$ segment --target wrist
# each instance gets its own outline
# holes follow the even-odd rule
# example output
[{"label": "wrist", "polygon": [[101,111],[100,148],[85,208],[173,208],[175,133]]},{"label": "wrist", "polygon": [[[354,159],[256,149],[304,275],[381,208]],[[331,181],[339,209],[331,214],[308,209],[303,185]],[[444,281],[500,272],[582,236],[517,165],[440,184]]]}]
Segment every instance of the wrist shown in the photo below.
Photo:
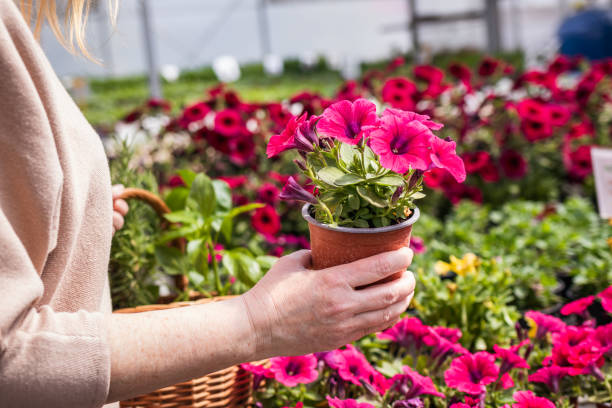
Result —
[{"label": "wrist", "polygon": [[252,290],[240,296],[239,295],[244,312],[247,317],[251,328],[249,337],[253,360],[260,360],[268,357],[272,355],[272,329],[273,325],[269,305],[263,302]]}]

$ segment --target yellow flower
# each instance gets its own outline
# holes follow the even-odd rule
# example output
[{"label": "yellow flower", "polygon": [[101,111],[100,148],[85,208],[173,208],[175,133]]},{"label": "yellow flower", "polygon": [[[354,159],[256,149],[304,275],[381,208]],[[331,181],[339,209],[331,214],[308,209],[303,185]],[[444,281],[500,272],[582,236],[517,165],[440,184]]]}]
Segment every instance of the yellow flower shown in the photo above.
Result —
[{"label": "yellow flower", "polygon": [[476,269],[480,264],[480,260],[475,254],[471,253],[467,253],[460,259],[452,255],[450,257],[450,264],[442,261],[437,261],[434,267],[437,274],[443,275],[451,271],[455,272],[457,275],[464,276],[469,273],[476,273]]},{"label": "yellow flower", "polygon": [[448,273],[451,269],[451,265],[448,263],[441,261],[437,261],[434,266],[434,269],[436,273],[440,275],[444,275]]},{"label": "yellow flower", "polygon": [[536,322],[532,319],[528,317],[524,317],[527,322],[529,327],[528,336],[531,338],[535,338],[536,336],[537,330],[537,326]]},{"label": "yellow flower", "polygon": [[458,287],[457,283],[449,282],[446,284],[448,290],[449,290],[451,296],[455,293]]},{"label": "yellow flower", "polygon": [[612,237],[610,238],[608,238],[607,242],[610,248],[612,249]]}]

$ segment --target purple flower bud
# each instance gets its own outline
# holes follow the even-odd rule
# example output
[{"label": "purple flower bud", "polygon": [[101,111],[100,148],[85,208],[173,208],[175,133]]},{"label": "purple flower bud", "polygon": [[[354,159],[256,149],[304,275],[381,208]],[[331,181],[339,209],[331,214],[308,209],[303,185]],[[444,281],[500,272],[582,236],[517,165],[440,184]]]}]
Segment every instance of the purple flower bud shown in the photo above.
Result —
[{"label": "purple flower bud", "polygon": [[408,185],[408,189],[411,190],[417,183],[424,173],[424,171],[420,170],[415,170],[412,175],[409,181]]},{"label": "purple flower bud", "polygon": [[291,176],[279,196],[282,200],[292,200],[305,202],[313,204],[317,204],[317,201],[313,194],[309,192],[305,189]]},{"label": "purple flower bud", "polygon": [[315,131],[315,126],[318,118],[313,117],[307,121],[305,121],[299,126],[297,130],[294,138],[294,142],[296,147],[299,151],[310,152],[314,151],[314,146],[319,146],[319,139]]},{"label": "purple flower bud", "polygon": [[424,405],[422,400],[418,398],[411,398],[413,399],[395,401],[392,406],[392,408],[420,408],[424,407]]},{"label": "purple flower bud", "polygon": [[393,195],[391,200],[392,204],[395,204],[399,199],[404,189],[403,186],[399,186],[395,191]]},{"label": "purple flower bud", "polygon": [[296,159],[295,158],[294,162],[298,168],[299,168],[303,171],[307,171],[306,164],[300,160]]}]

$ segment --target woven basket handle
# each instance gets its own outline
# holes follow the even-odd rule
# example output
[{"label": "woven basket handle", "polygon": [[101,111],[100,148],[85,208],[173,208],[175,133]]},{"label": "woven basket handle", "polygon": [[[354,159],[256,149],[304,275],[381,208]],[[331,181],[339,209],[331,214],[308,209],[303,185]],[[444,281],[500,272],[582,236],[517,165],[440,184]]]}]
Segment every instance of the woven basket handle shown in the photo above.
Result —
[{"label": "woven basket handle", "polygon": [[[158,195],[146,190],[138,188],[126,188],[117,198],[126,200],[133,199],[137,199],[147,204],[153,208],[161,219],[165,222],[167,222],[162,216],[171,212],[165,202]],[[188,278],[184,275],[175,275],[174,278],[176,287],[182,291],[186,290],[188,283]],[[178,248],[183,253],[185,249],[185,244],[184,240],[177,238],[174,242],[174,246]]]}]

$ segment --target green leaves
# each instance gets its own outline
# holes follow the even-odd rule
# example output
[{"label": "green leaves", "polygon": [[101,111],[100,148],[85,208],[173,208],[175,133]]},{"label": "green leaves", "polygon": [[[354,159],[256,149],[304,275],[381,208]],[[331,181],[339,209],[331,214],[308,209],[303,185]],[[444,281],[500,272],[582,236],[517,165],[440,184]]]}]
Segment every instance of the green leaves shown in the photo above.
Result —
[{"label": "green leaves", "polygon": [[325,167],[318,171],[317,175],[320,180],[327,184],[331,186],[336,186],[336,181],[346,174],[336,167],[329,166]]},{"label": "green leaves", "polygon": [[372,189],[364,186],[357,186],[356,190],[359,195],[370,204],[375,207],[380,208],[384,208],[387,206],[388,202],[382,198],[377,195]]},{"label": "green leaves", "polygon": [[223,256],[223,264],[224,266],[230,274],[249,286],[253,286],[263,275],[260,264],[253,258],[249,251],[243,248],[237,248],[237,249],[226,251]]},{"label": "green leaves", "polygon": [[379,185],[390,186],[400,187],[405,185],[405,181],[404,178],[398,175],[394,174],[389,174],[382,177],[371,180],[375,183]]},{"label": "green leaves", "polygon": [[209,217],[213,212],[217,203],[216,200],[215,190],[212,182],[210,178],[201,172],[194,179],[190,191],[188,199],[195,203],[196,207],[202,216]]}]

